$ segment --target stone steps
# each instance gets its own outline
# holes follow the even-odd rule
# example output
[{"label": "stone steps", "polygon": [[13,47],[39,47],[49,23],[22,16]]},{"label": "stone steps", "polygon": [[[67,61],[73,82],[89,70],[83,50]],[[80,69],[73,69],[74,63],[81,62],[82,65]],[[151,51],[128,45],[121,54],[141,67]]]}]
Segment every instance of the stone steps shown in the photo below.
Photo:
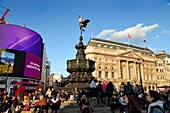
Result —
[{"label": "stone steps", "polygon": [[[59,109],[58,113],[81,113],[79,106],[79,103],[77,103],[71,100],[69,100],[64,102],[63,102],[60,107],[60,111]],[[101,103],[99,106],[97,103],[97,99],[93,99],[89,98],[88,101],[89,99],[90,104],[92,107],[94,111],[93,113],[111,113],[110,108],[107,108],[107,106]]]},{"label": "stone steps", "polygon": [[[79,103],[76,103],[76,102],[72,100],[67,100],[69,101],[65,101],[61,103],[60,110],[59,109],[58,113],[81,113],[79,106]],[[93,113],[111,113],[110,108],[109,108],[105,105],[101,103],[99,106],[97,103],[97,99],[88,98],[89,102],[90,100],[90,105],[92,106],[94,111]],[[30,111],[34,111],[32,109],[31,110],[27,112],[24,111],[24,112],[21,113],[31,113]],[[104,100],[107,104],[107,98],[106,98]],[[142,113],[146,113],[145,109],[143,112],[142,110]],[[119,109],[115,112],[118,113],[119,113]],[[51,110],[49,110],[49,113],[51,113]]]}]

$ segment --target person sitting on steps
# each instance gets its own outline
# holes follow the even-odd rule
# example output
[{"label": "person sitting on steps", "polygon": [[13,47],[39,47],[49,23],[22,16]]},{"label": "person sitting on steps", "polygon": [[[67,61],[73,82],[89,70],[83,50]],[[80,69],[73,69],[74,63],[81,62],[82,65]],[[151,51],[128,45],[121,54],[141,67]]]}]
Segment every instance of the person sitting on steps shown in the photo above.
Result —
[{"label": "person sitting on steps", "polygon": [[82,113],[89,113],[93,112],[93,109],[90,105],[90,103],[85,95],[83,95],[80,101],[79,106]]}]

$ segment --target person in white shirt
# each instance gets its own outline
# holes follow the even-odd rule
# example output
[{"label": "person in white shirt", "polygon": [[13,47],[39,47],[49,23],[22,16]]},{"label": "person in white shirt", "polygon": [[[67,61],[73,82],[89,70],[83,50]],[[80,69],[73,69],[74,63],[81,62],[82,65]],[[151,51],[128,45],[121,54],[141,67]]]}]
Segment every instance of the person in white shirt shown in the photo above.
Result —
[{"label": "person in white shirt", "polygon": [[90,84],[90,89],[92,98],[96,98],[96,87],[97,89],[96,84],[93,79]]},{"label": "person in white shirt", "polygon": [[127,107],[126,100],[127,98],[125,94],[122,94],[120,98],[119,97],[119,101],[120,105],[119,103],[120,107],[119,105],[120,109],[120,113],[126,113],[126,105]]}]

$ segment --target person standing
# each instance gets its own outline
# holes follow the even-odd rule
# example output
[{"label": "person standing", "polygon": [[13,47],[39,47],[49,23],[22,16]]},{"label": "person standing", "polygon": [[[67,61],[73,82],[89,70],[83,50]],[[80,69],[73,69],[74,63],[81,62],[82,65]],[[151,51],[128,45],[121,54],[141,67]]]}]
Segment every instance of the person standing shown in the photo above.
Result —
[{"label": "person standing", "polygon": [[134,92],[133,88],[130,82],[127,82],[127,85],[125,87],[125,93],[129,93]]},{"label": "person standing", "polygon": [[147,113],[165,113],[165,112],[163,108],[163,103],[164,102],[160,101],[160,94],[156,91],[152,90],[151,89],[147,95],[146,96],[148,102],[149,100],[150,104],[148,108]]},{"label": "person standing", "polygon": [[104,80],[102,83],[103,95],[103,97],[106,97],[106,88],[107,84]]},{"label": "person standing", "polygon": [[110,105],[110,100],[113,94],[114,87],[112,82],[111,81],[107,84],[106,89],[106,90],[108,98],[107,106],[109,107]]},{"label": "person standing", "polygon": [[105,102],[103,100],[103,91],[101,83],[101,81],[99,81],[97,88],[98,97],[97,102],[97,104],[101,104],[99,102],[101,98],[102,103],[105,105]]},{"label": "person standing", "polygon": [[97,87],[95,81],[94,83],[94,79],[93,79],[90,84],[90,87],[91,95],[93,99],[96,98],[96,89]]}]

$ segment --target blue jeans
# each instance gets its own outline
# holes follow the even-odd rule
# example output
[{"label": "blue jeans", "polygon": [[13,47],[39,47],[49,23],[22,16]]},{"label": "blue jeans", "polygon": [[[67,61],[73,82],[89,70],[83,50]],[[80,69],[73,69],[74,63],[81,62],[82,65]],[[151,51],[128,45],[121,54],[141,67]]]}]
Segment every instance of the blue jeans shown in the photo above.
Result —
[{"label": "blue jeans", "polygon": [[78,96],[76,95],[74,95],[74,101],[77,101],[78,100]]},{"label": "blue jeans", "polygon": [[100,98],[102,102],[104,102],[103,99],[103,97],[102,92],[98,92],[98,96],[97,103],[99,103]]}]

